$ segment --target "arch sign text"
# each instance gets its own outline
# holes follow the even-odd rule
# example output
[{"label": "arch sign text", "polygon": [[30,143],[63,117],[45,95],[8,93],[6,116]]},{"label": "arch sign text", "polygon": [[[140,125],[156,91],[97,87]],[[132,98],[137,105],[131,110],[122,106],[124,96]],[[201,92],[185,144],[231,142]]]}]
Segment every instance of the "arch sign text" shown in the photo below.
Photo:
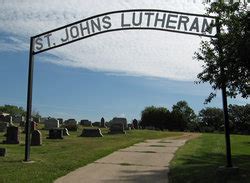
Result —
[{"label": "arch sign text", "polygon": [[208,16],[202,15],[179,12],[159,10],[145,10],[130,10],[116,11],[98,15],[81,20],[59,28],[41,34],[34,37],[34,54],[38,53],[57,47],[70,43],[74,42],[78,40],[102,33],[113,31],[135,29],[145,29],[152,30],[169,31],[211,37],[215,37],[216,31],[212,26],[209,30],[208,26],[215,23],[215,17]]}]

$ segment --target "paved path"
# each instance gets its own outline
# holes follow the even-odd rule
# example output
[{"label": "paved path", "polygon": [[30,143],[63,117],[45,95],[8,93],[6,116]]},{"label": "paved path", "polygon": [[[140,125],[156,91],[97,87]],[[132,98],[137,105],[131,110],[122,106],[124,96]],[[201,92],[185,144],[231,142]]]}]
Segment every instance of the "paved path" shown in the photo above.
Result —
[{"label": "paved path", "polygon": [[175,151],[181,146],[184,145],[187,140],[194,138],[198,136],[197,134],[185,134],[178,138],[169,138],[153,140],[146,140],[145,142],[139,143],[127,148],[119,150],[111,154],[92,163],[78,169],[56,180],[55,183],[124,183],[122,182],[131,183],[168,183],[168,173],[169,169],[168,167],[171,160],[174,156]]}]

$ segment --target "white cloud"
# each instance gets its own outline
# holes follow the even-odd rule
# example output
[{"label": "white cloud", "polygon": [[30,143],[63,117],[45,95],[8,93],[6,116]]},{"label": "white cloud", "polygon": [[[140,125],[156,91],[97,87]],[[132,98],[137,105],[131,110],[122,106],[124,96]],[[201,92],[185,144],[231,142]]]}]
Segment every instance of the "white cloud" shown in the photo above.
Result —
[{"label": "white cloud", "polygon": [[[201,37],[156,31],[129,31],[108,33],[92,37],[48,52],[50,54],[43,54],[39,58],[56,64],[60,64],[68,66],[85,68],[93,70],[132,75],[137,75],[159,77],[167,78],[177,80],[194,80],[196,76],[201,70],[200,63],[192,59],[194,53],[198,48]],[[68,1],[56,0],[44,1],[40,0],[36,1],[28,0],[24,1],[18,0],[7,1],[3,0],[0,3],[0,35],[8,35],[9,37],[0,42],[0,51],[9,51],[12,49],[19,51],[28,50],[29,37],[49,30],[90,16],[111,11],[126,9],[159,9],[197,13],[204,13],[204,7],[201,0],[181,0],[177,1],[173,0],[126,0],[122,1],[112,0],[74,0]]]}]

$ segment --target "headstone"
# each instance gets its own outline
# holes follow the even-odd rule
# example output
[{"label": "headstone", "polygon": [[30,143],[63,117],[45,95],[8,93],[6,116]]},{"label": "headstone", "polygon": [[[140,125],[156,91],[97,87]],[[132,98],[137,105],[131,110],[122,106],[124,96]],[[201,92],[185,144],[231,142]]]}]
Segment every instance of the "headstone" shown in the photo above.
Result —
[{"label": "headstone", "polygon": [[125,129],[126,127],[127,129],[127,119],[126,118],[122,118],[114,117],[112,120],[110,125],[118,123],[122,123]]},{"label": "headstone", "polygon": [[6,148],[0,148],[0,157],[2,157],[6,156],[7,152]]},{"label": "headstone", "polygon": [[99,122],[95,122],[91,124],[95,127],[100,127],[101,123]]},{"label": "headstone", "polygon": [[110,127],[110,129],[109,133],[112,134],[124,134],[127,132],[124,131],[124,127],[122,123],[112,123]]},{"label": "headstone", "polygon": [[4,143],[7,144],[19,144],[19,132],[18,127],[12,126],[8,126],[10,127],[7,127],[6,140],[2,142]]},{"label": "headstone", "polygon": [[95,129],[93,128],[86,129],[85,127],[82,131],[82,132],[81,136],[84,137],[103,137],[101,130],[98,128]]},{"label": "headstone", "polygon": [[77,121],[74,119],[69,119],[65,121],[64,124],[65,128],[67,128],[69,132],[70,131],[77,131]]},{"label": "headstone", "polygon": [[103,117],[101,119],[101,126],[102,128],[106,128],[105,121]]},{"label": "headstone", "polygon": [[38,146],[42,145],[42,135],[40,131],[39,130],[35,130],[32,132],[31,141],[31,146]]},{"label": "headstone", "polygon": [[50,129],[59,128],[59,121],[57,119],[53,118],[48,118],[48,119],[44,121],[44,128],[48,130]]},{"label": "headstone", "polygon": [[8,124],[9,123],[3,122],[0,121],[0,132],[5,132],[7,130]]},{"label": "headstone", "polygon": [[69,136],[70,135],[67,128],[64,128],[63,131],[63,136]]},{"label": "headstone", "polygon": [[80,121],[80,125],[91,127],[92,127],[92,122],[86,119]]},{"label": "headstone", "polygon": [[49,137],[46,138],[49,139],[63,139],[63,128],[56,128],[54,129],[50,129],[49,132]]}]

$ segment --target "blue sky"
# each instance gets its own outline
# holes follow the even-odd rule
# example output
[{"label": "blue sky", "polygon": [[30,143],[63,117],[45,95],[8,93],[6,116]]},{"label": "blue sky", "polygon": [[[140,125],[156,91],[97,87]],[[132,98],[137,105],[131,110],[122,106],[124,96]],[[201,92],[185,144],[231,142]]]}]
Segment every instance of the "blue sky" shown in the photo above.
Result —
[{"label": "blue sky", "polygon": [[[200,85],[195,85],[196,76],[201,70],[201,64],[191,58],[198,47],[201,38],[173,33],[165,33],[154,31],[130,31],[110,33],[97,36],[41,54],[35,56],[35,62],[33,96],[33,109],[40,112],[44,116],[51,116],[64,118],[89,119],[93,121],[99,121],[103,116],[107,121],[116,116],[125,117],[129,120],[140,117],[141,111],[147,106],[153,105],[158,106],[164,106],[171,110],[172,105],[181,100],[186,100],[196,112],[205,107],[203,103],[211,90],[210,86],[206,84]],[[165,9],[179,11],[198,13],[205,12],[201,1],[182,0],[177,2],[172,0],[160,0],[156,1],[150,0],[140,1],[130,0],[119,3],[114,0],[108,2],[104,0],[84,1],[75,0],[70,4],[66,1],[53,0],[44,5],[43,1],[16,1],[0,1],[0,61],[1,65],[0,70],[1,83],[0,100],[0,105],[11,104],[26,107],[28,56],[29,37],[80,19],[109,11],[124,9],[139,8]],[[221,107],[221,92],[217,91],[218,95],[209,106]],[[250,102],[248,100],[237,98],[228,102],[243,105]]]}]

